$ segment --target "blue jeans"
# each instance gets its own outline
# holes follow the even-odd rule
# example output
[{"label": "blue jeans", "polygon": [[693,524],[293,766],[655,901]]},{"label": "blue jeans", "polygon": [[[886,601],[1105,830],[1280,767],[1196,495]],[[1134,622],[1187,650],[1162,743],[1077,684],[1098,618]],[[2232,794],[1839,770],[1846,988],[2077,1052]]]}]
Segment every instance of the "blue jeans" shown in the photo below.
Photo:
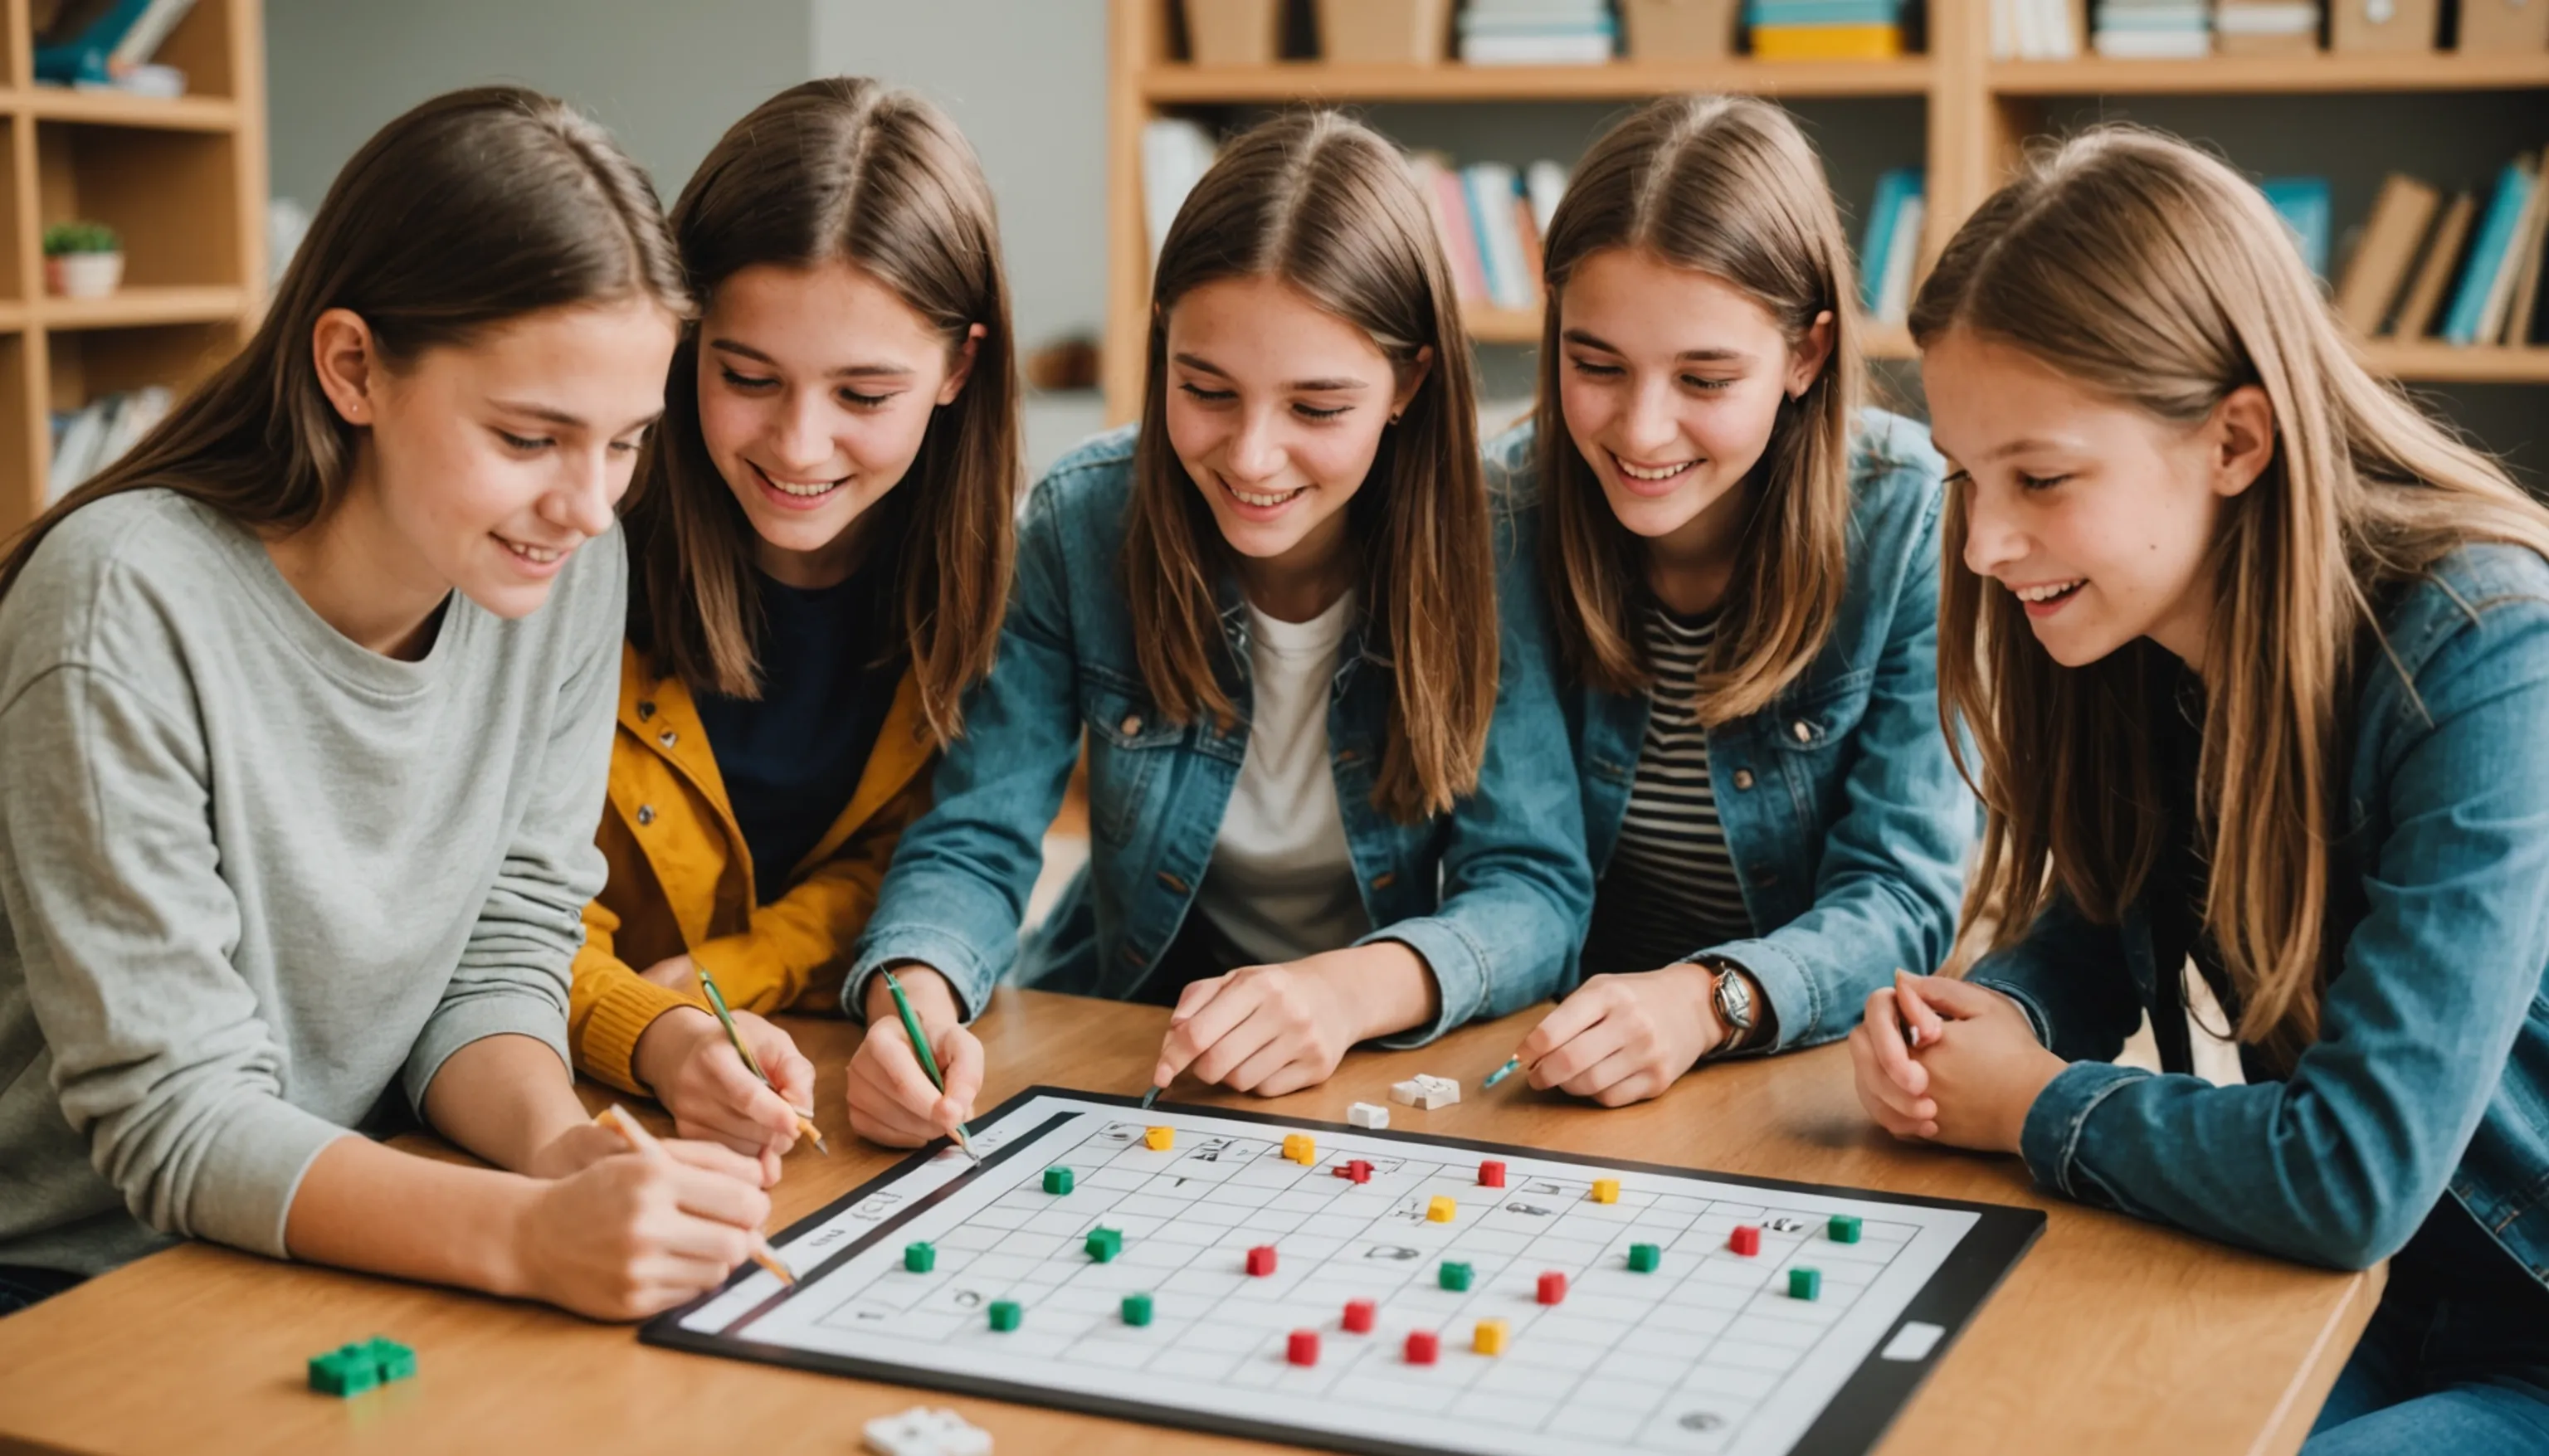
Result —
[{"label": "blue jeans", "polygon": [[2535,1456],[2549,1449],[2549,1327],[2526,1311],[2489,1301],[2451,1300],[2394,1288],[2383,1300],[2315,1422],[2301,1456],[2380,1456],[2417,1450],[2444,1456]]},{"label": "blue jeans", "polygon": [[69,1272],[37,1267],[0,1264],[0,1318],[16,1313],[83,1282],[85,1276]]}]

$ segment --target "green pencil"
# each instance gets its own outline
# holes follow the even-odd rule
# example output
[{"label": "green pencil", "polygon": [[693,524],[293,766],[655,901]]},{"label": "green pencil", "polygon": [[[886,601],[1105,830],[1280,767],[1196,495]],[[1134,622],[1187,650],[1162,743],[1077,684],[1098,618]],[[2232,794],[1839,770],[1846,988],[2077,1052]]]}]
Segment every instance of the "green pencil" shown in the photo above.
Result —
[{"label": "green pencil", "polygon": [[[731,1045],[748,1071],[767,1086],[775,1086],[741,1038],[722,995],[707,968],[695,961],[694,969],[711,1008],[729,1039]],[[806,1135],[821,1153],[828,1156],[828,1144],[806,1111],[792,1107],[802,1132]]]},{"label": "green pencil", "polygon": [[[882,970],[882,975],[894,1000],[909,1041],[923,1069],[933,1084],[943,1093],[945,1081],[919,1021],[898,981],[890,970]],[[954,1140],[967,1155],[978,1163],[982,1160],[972,1147],[966,1128],[960,1123],[954,1133]]]}]

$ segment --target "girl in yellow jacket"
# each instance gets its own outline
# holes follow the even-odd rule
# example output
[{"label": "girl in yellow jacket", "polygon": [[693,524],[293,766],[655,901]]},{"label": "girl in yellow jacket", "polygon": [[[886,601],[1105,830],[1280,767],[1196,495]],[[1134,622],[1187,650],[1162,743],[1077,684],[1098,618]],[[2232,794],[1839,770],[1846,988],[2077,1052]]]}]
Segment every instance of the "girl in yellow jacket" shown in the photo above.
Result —
[{"label": "girl in yellow jacket", "polygon": [[[970,147],[939,111],[908,93],[846,77],[783,91],[729,130],[683,192],[670,221],[703,314],[674,356],[663,418],[626,512],[632,571],[609,798],[598,839],[611,866],[607,888],[585,911],[586,943],[574,965],[570,1037],[579,1069],[613,1085],[660,1098],[683,1133],[760,1154],[771,1177],[813,1094],[812,1067],[760,1012],[837,1007],[846,954],[866,921],[898,835],[926,803],[929,764],[960,727],[960,694],[989,669],[1010,571],[1019,426],[1006,295],[991,194]],[[698,969],[712,975],[776,1091],[746,1072],[699,991]]]}]

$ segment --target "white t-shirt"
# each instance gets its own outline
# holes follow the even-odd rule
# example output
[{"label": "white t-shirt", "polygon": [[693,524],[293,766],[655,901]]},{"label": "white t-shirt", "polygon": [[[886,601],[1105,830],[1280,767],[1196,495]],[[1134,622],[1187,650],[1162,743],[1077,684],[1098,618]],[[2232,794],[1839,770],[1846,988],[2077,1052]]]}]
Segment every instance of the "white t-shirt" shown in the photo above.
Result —
[{"label": "white t-shirt", "polygon": [[1350,592],[1308,623],[1282,622],[1250,605],[1253,707],[1246,752],[1195,906],[1247,963],[1277,963],[1349,946],[1370,929],[1346,841],[1330,757],[1327,718],[1339,650],[1355,610],[1356,594]]}]

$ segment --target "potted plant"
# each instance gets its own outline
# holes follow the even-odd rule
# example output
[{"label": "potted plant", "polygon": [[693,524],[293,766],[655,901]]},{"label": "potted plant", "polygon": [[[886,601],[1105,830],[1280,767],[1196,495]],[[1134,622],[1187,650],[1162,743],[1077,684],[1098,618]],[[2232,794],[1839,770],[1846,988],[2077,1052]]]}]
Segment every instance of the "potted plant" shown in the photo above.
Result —
[{"label": "potted plant", "polygon": [[107,225],[91,221],[74,221],[49,225],[44,229],[43,240],[47,290],[54,295],[69,298],[100,298],[114,293],[121,281],[125,261],[118,232]]}]

